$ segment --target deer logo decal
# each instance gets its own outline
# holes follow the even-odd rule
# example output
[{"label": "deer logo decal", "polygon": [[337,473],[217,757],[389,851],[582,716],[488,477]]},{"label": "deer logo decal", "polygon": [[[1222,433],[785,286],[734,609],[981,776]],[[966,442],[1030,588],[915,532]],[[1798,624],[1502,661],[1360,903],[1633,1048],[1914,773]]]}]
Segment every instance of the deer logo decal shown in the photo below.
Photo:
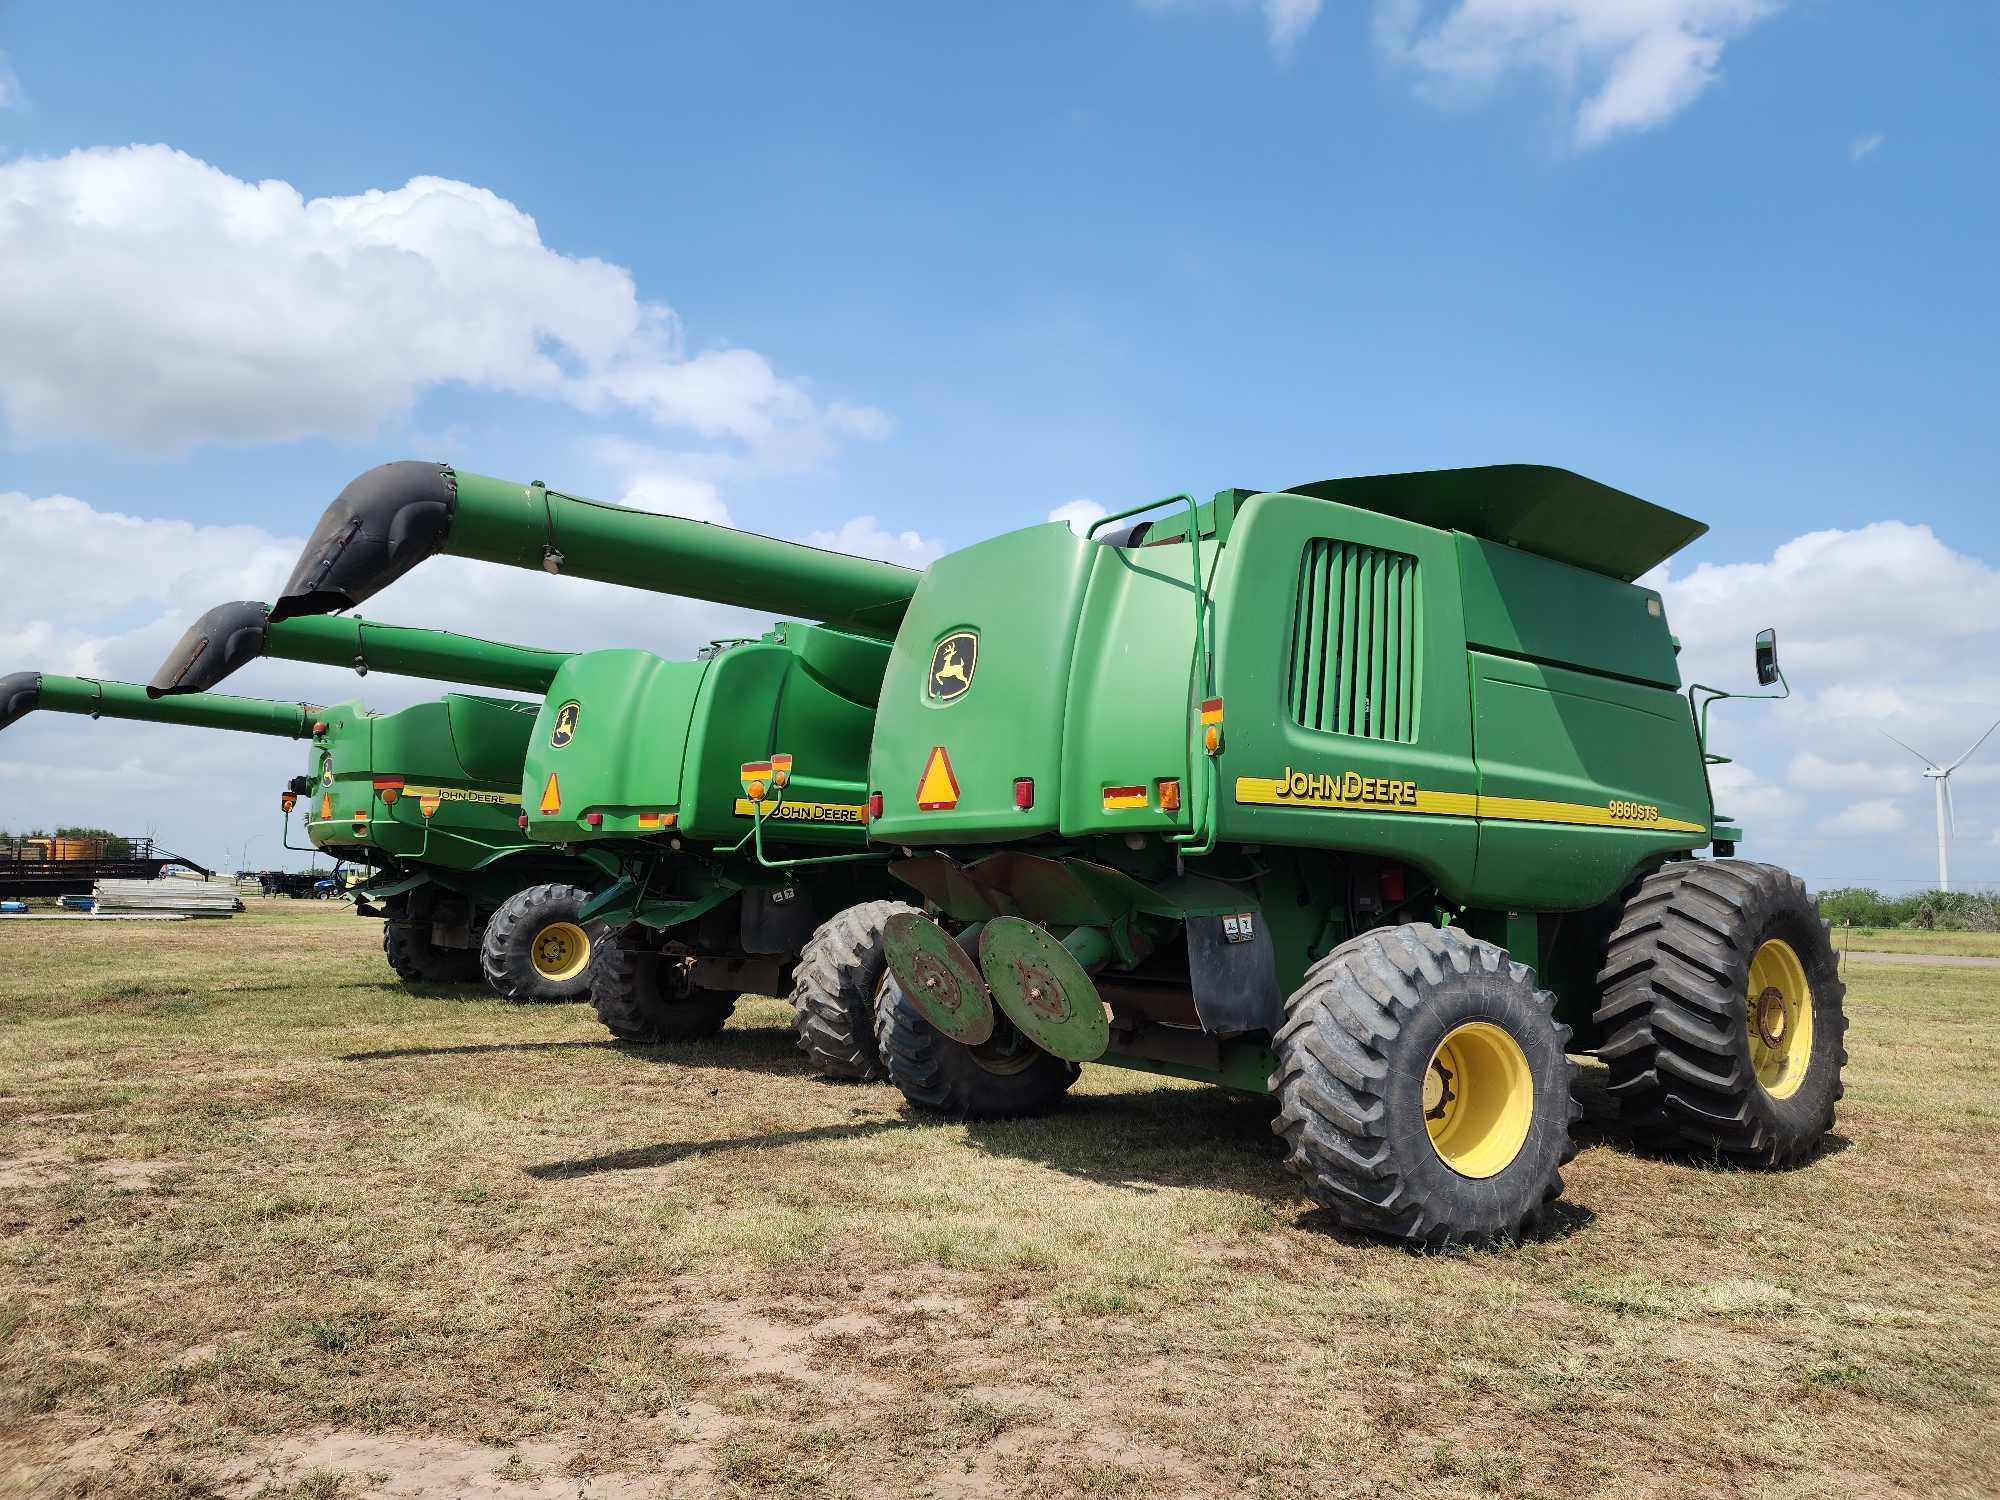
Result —
[{"label": "deer logo decal", "polygon": [[977,660],[977,635],[972,632],[959,632],[945,638],[935,649],[928,678],[928,690],[931,697],[941,702],[948,702],[963,694],[970,687]]},{"label": "deer logo decal", "polygon": [[580,714],[580,705],[573,700],[559,707],[550,740],[551,747],[559,749],[565,747],[572,741]]}]

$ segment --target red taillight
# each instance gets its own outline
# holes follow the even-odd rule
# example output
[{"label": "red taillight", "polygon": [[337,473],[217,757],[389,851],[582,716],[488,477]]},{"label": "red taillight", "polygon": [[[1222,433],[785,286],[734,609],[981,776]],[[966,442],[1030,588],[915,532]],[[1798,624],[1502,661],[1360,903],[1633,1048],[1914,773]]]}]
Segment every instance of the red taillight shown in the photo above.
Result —
[{"label": "red taillight", "polygon": [[518,827],[525,832],[529,827],[529,816],[525,813],[521,813],[518,818]]},{"label": "red taillight", "polygon": [[595,828],[601,827],[604,821],[602,812],[592,812],[584,815],[583,821],[588,826]]},{"label": "red taillight", "polygon": [[1014,780],[1014,804],[1018,810],[1030,810],[1034,803],[1034,780],[1029,777],[1021,777]]},{"label": "red taillight", "polygon": [[867,805],[867,814],[870,821],[879,820],[884,814],[884,794],[879,790],[871,793]]}]

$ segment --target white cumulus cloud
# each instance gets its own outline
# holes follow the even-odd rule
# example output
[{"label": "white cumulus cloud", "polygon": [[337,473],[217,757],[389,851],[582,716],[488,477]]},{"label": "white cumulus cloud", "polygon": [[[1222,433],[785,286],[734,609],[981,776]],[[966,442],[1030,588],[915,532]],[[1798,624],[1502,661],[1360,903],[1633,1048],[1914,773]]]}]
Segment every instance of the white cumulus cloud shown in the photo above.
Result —
[{"label": "white cumulus cloud", "polygon": [[1617,134],[1654,127],[1678,113],[1715,80],[1726,43],[1778,7],[1782,0],[1441,0],[1377,0],[1375,30],[1378,44],[1390,55],[1417,70],[1433,89],[1449,94],[1480,94],[1508,75],[1520,72],[1545,74],[1572,100],[1572,134],[1578,146],[1595,146]]},{"label": "white cumulus cloud", "polygon": [[[1917,760],[1885,739],[1885,731],[1929,756],[1955,758],[2000,715],[2000,569],[1952,546],[1927,526],[1884,520],[1859,528],[1811,532],[1781,544],[1765,560],[1702,564],[1678,573],[1670,562],[1641,581],[1662,591],[1670,624],[1682,641],[1682,678],[1753,694],[1751,639],[1762,626],[1774,627],[1793,697],[1780,703],[1722,702],[1711,712],[1712,749],[1785,769],[1781,783],[1755,782],[1784,794],[1754,815],[1731,793],[1733,767],[1716,767],[1717,799],[1748,823],[1745,854],[1793,864],[1808,875],[1886,884],[1923,878],[1936,867],[1930,789]],[[1991,759],[1998,735],[1954,776],[1960,848],[1985,850],[1984,829],[2000,815],[2000,759]],[[2000,864],[1974,867],[1964,870],[1973,878],[2000,878]]]},{"label": "white cumulus cloud", "polygon": [[1054,522],[1058,521],[1068,523],[1072,530],[1081,533],[1097,520],[1107,514],[1106,508],[1094,500],[1086,498],[1077,498],[1052,508],[1048,514],[1048,520]]},{"label": "white cumulus cloud", "polygon": [[872,558],[921,569],[944,553],[945,545],[940,540],[926,537],[914,530],[892,531],[881,525],[873,514],[851,518],[835,529],[813,531],[804,540],[813,546]]},{"label": "white cumulus cloud", "polygon": [[1891,798],[1874,798],[1853,803],[1821,825],[1824,832],[1836,835],[1877,835],[1897,832],[1907,827],[1907,819],[1903,809]]},{"label": "white cumulus cloud", "polygon": [[250,182],[166,145],[135,145],[0,162],[0,401],[16,443],[85,438],[159,454],[206,443],[255,444],[318,435],[364,440],[428,389],[447,384],[561,402],[590,413],[631,413],[661,426],[806,463],[839,438],[880,436],[888,418],[871,408],[824,399],[750,349],[690,346],[673,308],[641,296],[626,268],[550,249],[531,215],[486,189],[446,178],[419,177],[398,188],[308,199],[285,181]]}]

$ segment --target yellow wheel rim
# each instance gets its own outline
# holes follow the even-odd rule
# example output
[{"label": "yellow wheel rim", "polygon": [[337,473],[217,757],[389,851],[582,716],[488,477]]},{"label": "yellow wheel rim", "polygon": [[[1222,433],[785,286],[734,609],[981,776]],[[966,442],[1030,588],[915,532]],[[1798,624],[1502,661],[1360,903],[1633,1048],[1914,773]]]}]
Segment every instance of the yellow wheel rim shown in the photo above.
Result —
[{"label": "yellow wheel rim", "polygon": [[1758,1083],[1772,1098],[1787,1098],[1799,1091],[1809,1068],[1813,1038],[1813,1009],[1810,987],[1797,952],[1784,940],[1770,939],[1761,944],[1751,960],[1746,987],[1746,1031],[1751,1061]]},{"label": "yellow wheel rim", "polygon": [[538,975],[546,980],[559,982],[575,978],[588,965],[591,945],[588,936],[580,926],[569,922],[555,922],[547,925],[536,934],[531,947],[531,960]]},{"label": "yellow wheel rim", "polygon": [[1500,1173],[1516,1158],[1526,1140],[1534,1115],[1534,1082],[1525,1053],[1517,1041],[1502,1027],[1482,1020],[1457,1026],[1444,1037],[1430,1059],[1423,1085],[1423,1107],[1432,1146],[1444,1163],[1461,1176],[1484,1179]]}]

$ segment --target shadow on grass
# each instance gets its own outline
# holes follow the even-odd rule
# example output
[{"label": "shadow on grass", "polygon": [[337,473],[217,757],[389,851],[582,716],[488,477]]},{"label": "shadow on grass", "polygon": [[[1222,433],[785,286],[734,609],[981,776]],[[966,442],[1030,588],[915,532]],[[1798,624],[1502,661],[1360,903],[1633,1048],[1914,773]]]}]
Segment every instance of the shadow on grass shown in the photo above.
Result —
[{"label": "shadow on grass", "polygon": [[714,1036],[697,1040],[643,1045],[619,1041],[607,1036],[603,1039],[404,1047],[343,1054],[337,1060],[357,1063],[403,1059],[513,1053],[606,1051],[638,1065],[667,1065],[683,1068],[708,1068],[816,1078],[797,1046],[796,1034],[790,1026],[728,1028]]},{"label": "shadow on grass", "polygon": [[917,1128],[910,1119],[818,1126],[706,1141],[665,1142],[603,1154],[599,1156],[540,1164],[524,1168],[525,1175],[538,1180],[562,1180],[605,1173],[653,1168],[683,1160],[749,1149],[770,1149],[823,1141],[865,1137]]}]

